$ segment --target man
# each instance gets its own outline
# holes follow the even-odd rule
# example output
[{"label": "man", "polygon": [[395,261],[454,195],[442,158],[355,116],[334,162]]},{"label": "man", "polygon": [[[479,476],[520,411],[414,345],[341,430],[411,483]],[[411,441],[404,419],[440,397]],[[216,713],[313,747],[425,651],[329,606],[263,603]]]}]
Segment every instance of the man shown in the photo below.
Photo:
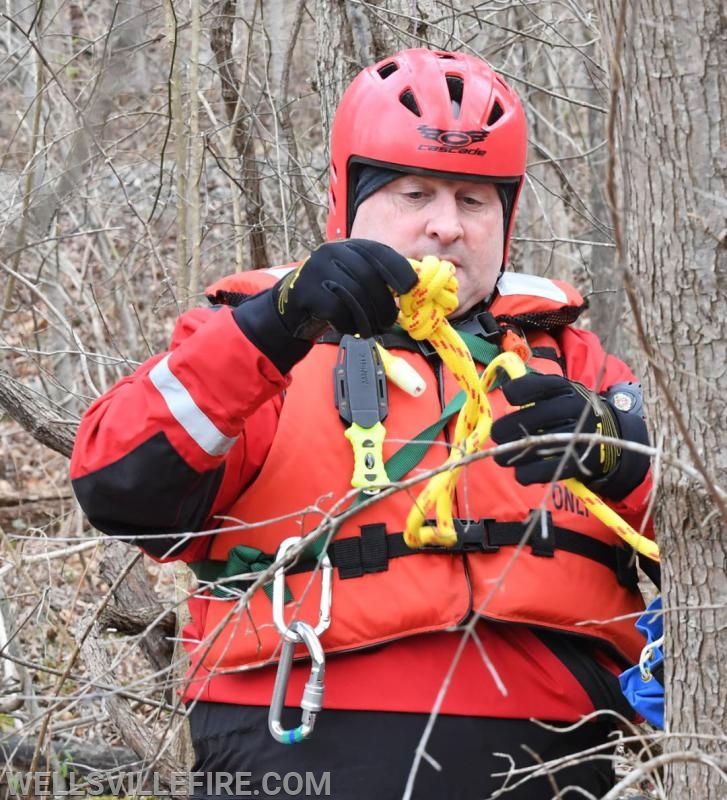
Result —
[{"label": "man", "polygon": [[[625,364],[604,353],[595,335],[570,326],[586,304],[569,285],[504,271],[526,157],[526,123],[518,96],[484,61],[462,54],[410,49],[363,70],[341,100],[332,131],[328,240],[294,271],[245,273],[221,280],[208,291],[216,309],[189,311],[178,324],[169,353],[155,357],[93,404],[81,424],[71,468],[75,492],[96,527],[137,543],[156,558],[182,558],[202,577],[227,575],[226,585],[190,598],[193,621],[184,634],[193,663],[185,693],[197,757],[195,773],[251,773],[249,791],[295,797],[297,783],[272,784],[270,774],[328,777],[335,798],[486,798],[507,781],[512,798],[547,799],[568,785],[561,797],[601,796],[613,782],[608,739],[617,713],[628,714],[615,675],[641,648],[627,616],[643,608],[634,580],[632,553],[558,479],[577,476],[633,523],[640,525],[650,484],[648,458],[612,444],[511,448],[466,466],[453,499],[459,542],[453,547],[410,548],[400,535],[415,495],[399,490],[348,515],[336,526],[326,552],[334,563],[330,627],[319,635],[326,657],[324,708],[306,742],[282,746],[269,735],[267,720],[281,641],[269,592],[257,591],[244,609],[235,601],[250,583],[233,577],[269,566],[283,540],[308,534],[343,509],[361,456],[371,472],[378,467],[376,450],[355,454],[344,433],[356,424],[370,432],[378,421],[386,425],[385,460],[439,419],[459,386],[427,342],[416,343],[396,327],[396,295],[410,292],[418,279],[408,259],[439,258],[455,265],[459,302],[450,322],[470,340],[480,363],[514,342],[528,357],[529,373],[491,392],[494,443],[510,443],[530,434],[579,431],[644,443],[648,440],[635,378]],[[303,556],[285,578],[285,621],[319,622],[320,571],[316,553]],[[426,389],[416,398],[366,372],[379,363],[369,337],[376,337],[426,379]],[[402,476],[412,478],[443,464],[455,424],[450,420],[423,438],[435,441]],[[311,663],[293,664],[286,704],[297,706]],[[425,738],[425,755],[415,753],[435,703],[440,713]],[[600,752],[572,763],[553,761],[595,746]],[[456,628],[472,622],[465,644]]]}]

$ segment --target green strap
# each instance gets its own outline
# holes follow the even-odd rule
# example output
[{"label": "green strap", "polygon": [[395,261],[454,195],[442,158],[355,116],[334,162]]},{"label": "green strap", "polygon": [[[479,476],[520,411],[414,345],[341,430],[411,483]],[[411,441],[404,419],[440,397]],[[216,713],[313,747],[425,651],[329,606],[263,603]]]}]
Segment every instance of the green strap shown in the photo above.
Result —
[{"label": "green strap", "polygon": [[466,396],[465,391],[459,391],[444,408],[439,419],[397,450],[385,463],[384,467],[388,477],[393,482],[402,478],[416,466],[423,458],[432,445],[437,436],[444,428],[452,417],[460,411],[464,404]]},{"label": "green strap", "polygon": [[[439,434],[464,405],[466,394],[462,389],[446,405],[439,419],[397,450],[383,465],[391,482],[397,482],[419,464]],[[243,573],[262,571],[274,563],[274,557],[254,548],[239,545],[230,550],[227,562],[206,560],[189,564],[199,579],[211,583],[222,578],[230,578]],[[475,360],[484,365],[489,364],[500,352],[500,347],[470,333],[458,332]],[[239,590],[244,586],[231,582],[213,588],[213,594],[218,597],[226,598],[234,595],[228,588]],[[312,557],[318,558],[322,553],[325,543],[325,536],[310,544],[309,551]],[[355,506],[367,496],[360,492],[354,501]],[[272,586],[268,584],[264,589],[270,598]],[[292,598],[286,585],[286,604]]]},{"label": "green strap", "polygon": [[467,332],[459,331],[459,335],[463,340],[475,361],[485,366],[487,366],[501,351],[500,347],[476,335]]},{"label": "green strap", "polygon": [[[237,545],[229,551],[227,561],[205,560],[191,563],[190,566],[199,580],[211,583],[224,579],[232,579],[241,574],[259,572],[263,572],[274,562],[274,558],[259,549],[242,545]],[[225,599],[233,599],[239,597],[239,592],[247,589],[243,581],[226,580],[222,583],[212,587],[212,594],[217,597]],[[268,583],[262,588],[272,602],[272,583]],[[291,602],[293,597],[286,585],[285,592],[285,603]]]}]

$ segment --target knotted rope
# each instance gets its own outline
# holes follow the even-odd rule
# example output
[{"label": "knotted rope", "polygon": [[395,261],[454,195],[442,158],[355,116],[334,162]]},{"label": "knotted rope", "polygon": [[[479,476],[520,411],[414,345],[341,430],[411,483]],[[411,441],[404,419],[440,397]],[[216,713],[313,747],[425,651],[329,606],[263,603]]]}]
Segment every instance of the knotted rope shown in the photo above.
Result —
[{"label": "knotted rope", "polygon": [[[491,408],[487,395],[499,377],[499,371],[504,370],[511,379],[525,375],[525,367],[521,358],[513,352],[503,352],[492,360],[480,378],[469,350],[446,318],[456,309],[458,284],[454,265],[428,255],[421,262],[410,260],[420,279],[411,291],[400,296],[399,324],[415,339],[429,341],[464,391],[466,399],[456,421],[453,445],[445,464],[449,468],[432,477],[418,496],[407,517],[404,535],[406,544],[413,548],[429,545],[454,546],[457,542],[452,513],[454,494],[464,458],[481,450],[489,438],[493,420]],[[639,534],[595,494],[576,479],[567,479],[561,482],[585,502],[592,514],[643,555],[658,561],[659,553],[656,543]],[[425,524],[433,509],[436,526]]]}]

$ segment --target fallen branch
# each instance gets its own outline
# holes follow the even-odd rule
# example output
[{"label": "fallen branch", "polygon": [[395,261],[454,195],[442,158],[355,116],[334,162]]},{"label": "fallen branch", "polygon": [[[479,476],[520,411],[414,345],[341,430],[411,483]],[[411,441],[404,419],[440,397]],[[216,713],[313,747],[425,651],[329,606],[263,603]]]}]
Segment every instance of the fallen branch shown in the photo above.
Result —
[{"label": "fallen branch", "polygon": [[[85,775],[91,772],[123,771],[122,772],[139,770],[141,762],[136,754],[129,748],[111,746],[104,744],[96,744],[76,738],[65,738],[61,741],[53,741],[52,745],[54,753],[59,763],[66,765],[79,775]],[[25,736],[14,734],[0,739],[0,753],[5,764],[17,771],[27,771],[31,766],[37,743]]]}]

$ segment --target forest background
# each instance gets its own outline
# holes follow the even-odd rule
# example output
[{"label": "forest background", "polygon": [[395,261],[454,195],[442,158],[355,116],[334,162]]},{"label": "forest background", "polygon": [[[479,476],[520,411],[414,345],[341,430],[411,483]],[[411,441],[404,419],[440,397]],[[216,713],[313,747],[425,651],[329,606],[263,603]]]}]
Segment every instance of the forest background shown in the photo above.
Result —
[{"label": "forest background", "polygon": [[0,5],[0,542],[1,744],[9,769],[53,768],[62,777],[80,765],[145,764],[166,774],[188,765],[189,751],[175,691],[183,661],[173,642],[190,579],[182,567],[159,566],[90,529],[74,501],[67,477],[67,459],[79,417],[90,402],[147,357],[165,348],[174,320],[182,310],[203,302],[204,286],[230,272],[301,259],[323,240],[327,196],[327,144],[331,116],[343,87],[358,70],[402,47],[425,46],[474,52],[490,61],[521,94],[529,122],[528,172],[510,258],[514,269],[572,281],[592,303],[586,323],[643,376],[653,442],[657,490],[653,510],[662,553],[667,659],[667,732],[636,728],[617,793],[640,786],[654,797],[722,799],[727,791],[725,653],[727,477],[726,209],[727,17],[717,0],[687,4],[652,0],[412,1],[302,0],[95,0],[91,2],[5,0]]}]

